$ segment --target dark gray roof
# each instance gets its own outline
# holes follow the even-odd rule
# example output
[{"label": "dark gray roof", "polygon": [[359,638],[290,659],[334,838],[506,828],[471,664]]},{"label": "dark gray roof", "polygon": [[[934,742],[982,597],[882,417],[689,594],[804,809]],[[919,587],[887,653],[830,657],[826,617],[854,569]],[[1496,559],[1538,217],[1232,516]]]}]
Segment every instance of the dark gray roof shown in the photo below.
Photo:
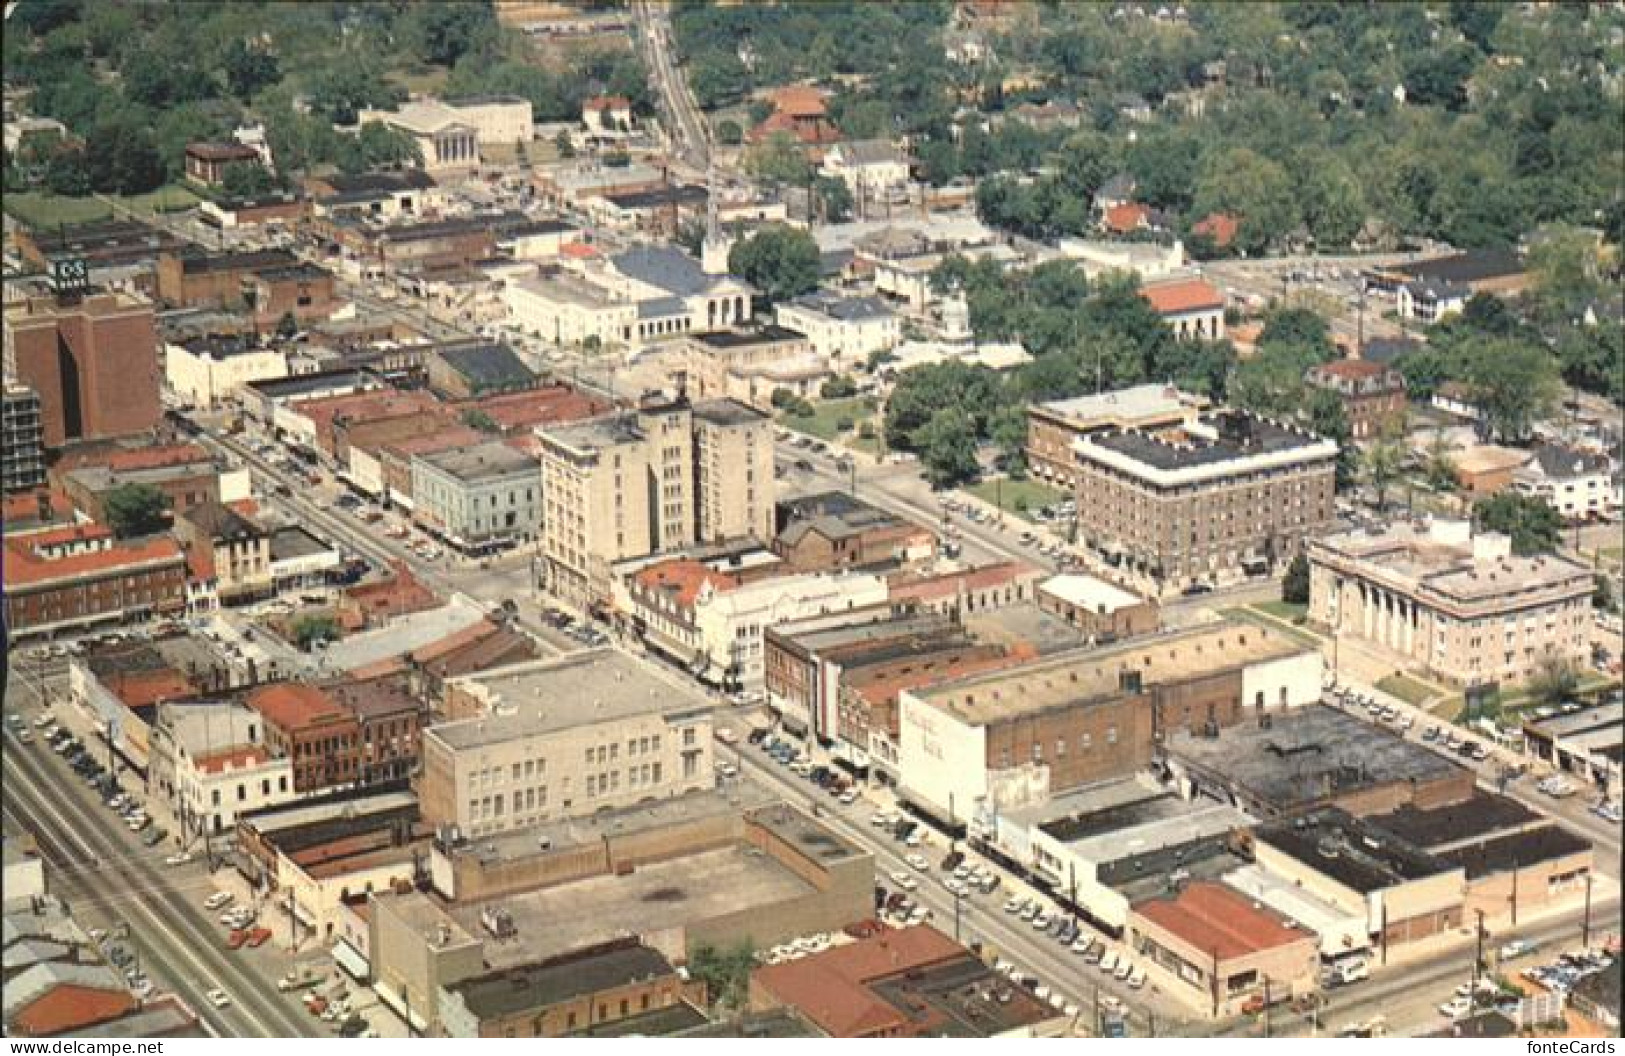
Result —
[{"label": "dark gray roof", "polygon": [[1579,1002],[1603,1007],[1611,1011],[1617,1019],[1620,1010],[1621,990],[1621,960],[1617,957],[1603,970],[1586,976],[1577,983],[1571,992],[1571,999]]},{"label": "dark gray roof", "polygon": [[1485,249],[1468,251],[1450,256],[1403,266],[1398,270],[1418,280],[1431,280],[1447,284],[1464,284],[1523,273],[1525,266],[1515,251],[1508,249]]},{"label": "dark gray roof", "polygon": [[820,292],[794,299],[790,304],[809,309],[839,320],[852,321],[885,317],[895,314],[892,309],[877,297],[855,297],[851,298]]},{"label": "dark gray roof", "polygon": [[734,331],[706,331],[692,335],[694,340],[714,348],[738,348],[789,341],[800,341],[805,339],[805,335],[793,330],[770,324],[748,330]]},{"label": "dark gray roof", "polygon": [[257,525],[225,506],[213,501],[199,505],[180,515],[216,540],[258,539],[267,536],[266,532]]},{"label": "dark gray roof", "polygon": [[706,188],[695,185],[681,185],[658,190],[634,191],[604,194],[600,196],[622,209],[631,210],[657,209],[671,206],[695,208],[706,206],[708,199]]},{"label": "dark gray roof", "polygon": [[1091,442],[1158,470],[1172,470],[1216,464],[1257,455],[1291,450],[1319,443],[1320,438],[1301,430],[1280,425],[1270,420],[1239,411],[1222,410],[1203,416],[1202,421],[1215,427],[1219,433],[1218,439],[1191,438],[1179,444],[1171,443],[1145,432],[1132,429],[1101,433],[1091,438]]},{"label": "dark gray roof", "polygon": [[1414,351],[1422,347],[1421,343],[1411,338],[1370,338],[1364,342],[1360,350],[1361,358],[1384,365],[1392,365],[1400,355]]},{"label": "dark gray roof", "polygon": [[782,542],[796,546],[809,532],[816,531],[831,539],[845,538],[867,531],[891,527],[905,522],[896,515],[858,499],[845,492],[831,491],[779,502],[777,514]]},{"label": "dark gray roof", "polygon": [[638,302],[637,306],[639,319],[658,318],[681,314],[685,311],[685,305],[682,299],[676,296],[668,296]]},{"label": "dark gray roof", "polygon": [[1457,865],[1373,827],[1338,808],[1324,808],[1259,827],[1255,839],[1276,849],[1362,895],[1448,872]]},{"label": "dark gray roof", "polygon": [[337,195],[375,196],[407,190],[420,190],[437,186],[436,181],[424,171],[415,168],[394,172],[371,172],[352,175],[334,174],[322,178],[322,182],[333,188]]},{"label": "dark gray roof", "polygon": [[768,416],[762,412],[731,398],[723,398],[697,401],[692,406],[693,417],[718,425],[728,426],[766,421]]},{"label": "dark gray roof", "polygon": [[645,980],[671,975],[675,971],[665,957],[649,947],[638,945],[608,950],[599,947],[529,965],[496,971],[451,985],[450,989],[461,996],[468,1011],[481,1021],[498,1019],[528,1010],[548,1007],[565,1001]]},{"label": "dark gray roof", "polygon": [[717,278],[705,273],[698,262],[680,250],[666,246],[636,246],[613,256],[610,260],[618,270],[629,277],[664,290],[677,298],[701,294],[717,285]]},{"label": "dark gray roof", "polygon": [[218,361],[245,354],[262,351],[265,349],[256,338],[233,334],[208,334],[179,342],[179,346],[194,355],[202,355]]},{"label": "dark gray roof", "polygon": [[481,343],[470,345],[441,348],[435,353],[445,364],[464,378],[474,392],[528,388],[535,384],[536,376],[507,345],[496,343]]},{"label": "dark gray roof", "polygon": [[1560,826],[1552,825],[1501,836],[1442,852],[1440,856],[1445,860],[1463,866],[1469,881],[1485,876],[1579,855],[1593,850],[1591,842]]},{"label": "dark gray roof", "polygon": [[1424,810],[1408,803],[1392,812],[1366,818],[1369,823],[1400,838],[1425,848],[1432,848],[1460,841],[1526,827],[1541,820],[1540,816],[1511,798],[1480,792],[1467,801]]},{"label": "dark gray roof", "polygon": [[1472,290],[1467,285],[1451,283],[1437,278],[1422,278],[1406,283],[1405,287],[1414,299],[1432,302],[1436,302],[1457,299],[1465,299],[1471,296]]},{"label": "dark gray roof", "polygon": [[1603,455],[1554,444],[1545,444],[1537,447],[1534,452],[1535,459],[1546,476],[1556,479],[1565,479],[1571,477],[1606,473],[1610,466],[1609,459]]},{"label": "dark gray roof", "polygon": [[201,274],[236,270],[259,271],[279,267],[287,267],[298,263],[298,258],[288,250],[282,249],[216,254],[198,254],[182,257],[182,271],[188,274]]}]

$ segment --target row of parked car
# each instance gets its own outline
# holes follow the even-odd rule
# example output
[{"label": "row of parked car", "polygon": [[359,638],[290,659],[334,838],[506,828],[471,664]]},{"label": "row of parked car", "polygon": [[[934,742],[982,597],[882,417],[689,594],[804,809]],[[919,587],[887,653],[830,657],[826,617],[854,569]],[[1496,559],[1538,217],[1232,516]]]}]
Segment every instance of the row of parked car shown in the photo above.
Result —
[{"label": "row of parked car", "polygon": [[123,974],[126,983],[136,997],[143,1000],[150,996],[155,988],[153,981],[140,969],[137,955],[115,940],[104,930],[98,928],[91,931],[90,936],[102,953],[107,962]]}]

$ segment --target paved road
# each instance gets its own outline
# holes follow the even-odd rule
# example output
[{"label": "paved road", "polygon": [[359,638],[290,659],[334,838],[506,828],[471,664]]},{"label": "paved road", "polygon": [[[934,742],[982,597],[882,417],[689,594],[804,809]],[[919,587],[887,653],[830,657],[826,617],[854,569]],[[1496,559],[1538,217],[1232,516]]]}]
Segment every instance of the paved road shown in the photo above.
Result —
[{"label": "paved road", "polygon": [[[178,992],[217,1035],[248,1037],[316,1037],[306,1016],[224,945],[220,928],[202,915],[197,905],[213,887],[196,873],[178,877],[161,864],[162,850],[148,850],[115,820],[77,776],[40,741],[24,747],[7,730],[3,758],[6,814],[37,837],[51,870],[51,883],[86,929],[101,920],[109,928],[121,919],[130,925],[130,938],[125,944],[140,952],[142,967],[160,988]],[[32,717],[40,704],[39,691],[26,679],[9,680],[5,705]],[[203,995],[215,986],[226,990],[233,1003],[219,1010]]]},{"label": "paved road", "polygon": [[672,30],[666,5],[649,0],[634,0],[632,12],[639,30],[638,37],[666,118],[665,125],[673,158],[700,172],[704,172],[710,159],[709,127],[672,53]]}]

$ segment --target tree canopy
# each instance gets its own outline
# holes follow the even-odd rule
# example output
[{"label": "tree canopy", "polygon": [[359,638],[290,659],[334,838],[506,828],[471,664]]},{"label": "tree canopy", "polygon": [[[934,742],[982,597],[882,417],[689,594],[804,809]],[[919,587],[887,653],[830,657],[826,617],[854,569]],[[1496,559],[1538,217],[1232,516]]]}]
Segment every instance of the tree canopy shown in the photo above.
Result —
[{"label": "tree canopy", "polygon": [[118,537],[124,538],[148,535],[164,530],[169,524],[169,499],[161,490],[150,485],[140,484],[123,484],[107,492],[103,502],[104,515],[109,526]]},{"label": "tree canopy", "polygon": [[770,303],[789,299],[811,291],[818,286],[820,255],[816,242],[808,232],[782,223],[763,227],[731,248],[728,261],[730,271],[756,286]]},{"label": "tree canopy", "polygon": [[1560,514],[1541,498],[1507,490],[1480,501],[1474,508],[1474,520],[1481,529],[1509,535],[1514,553],[1522,555],[1553,552],[1559,546],[1563,522]]}]

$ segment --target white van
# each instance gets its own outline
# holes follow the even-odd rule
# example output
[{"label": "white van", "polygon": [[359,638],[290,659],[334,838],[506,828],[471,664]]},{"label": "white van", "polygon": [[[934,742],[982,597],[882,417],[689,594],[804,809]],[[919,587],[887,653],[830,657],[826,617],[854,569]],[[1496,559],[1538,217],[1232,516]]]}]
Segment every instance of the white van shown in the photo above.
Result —
[{"label": "white van", "polygon": [[1347,957],[1336,961],[1326,967],[1324,974],[1325,983],[1330,986],[1346,985],[1369,978],[1369,960],[1364,957]]}]

